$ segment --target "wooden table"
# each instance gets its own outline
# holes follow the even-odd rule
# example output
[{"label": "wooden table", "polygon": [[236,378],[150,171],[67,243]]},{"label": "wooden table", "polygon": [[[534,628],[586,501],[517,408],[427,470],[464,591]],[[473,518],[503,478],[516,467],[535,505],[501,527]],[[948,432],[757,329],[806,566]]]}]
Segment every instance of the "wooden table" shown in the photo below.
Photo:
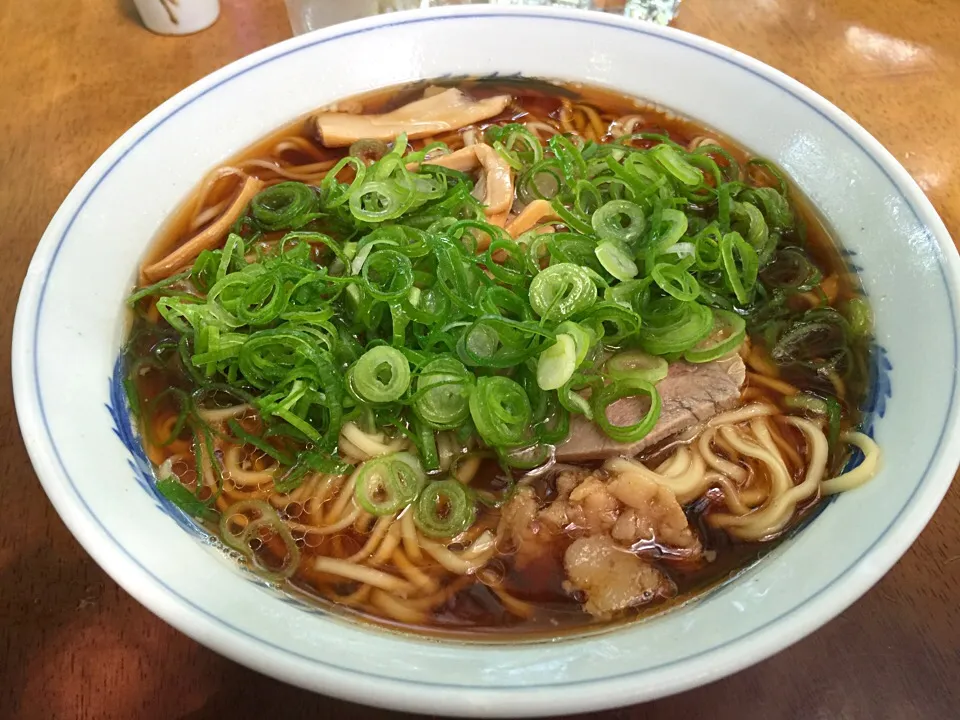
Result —
[{"label": "wooden table", "polygon": [[[0,391],[0,718],[218,718],[222,717],[399,718],[402,714],[377,711],[296,690],[223,659],[158,620],[114,584],[74,541],[43,494],[21,443],[8,382]],[[213,28],[190,38],[160,38],[143,30],[129,0],[9,0],[0,4],[0,279],[4,315],[0,323],[0,359],[7,374],[13,311],[29,259],[50,217],[83,171],[128,127],[163,100],[218,67],[290,35],[282,0],[222,0],[222,16]],[[956,237],[960,237],[960,5],[956,0],[686,0],[676,25],[746,52],[796,77],[850,113],[895,154],[929,195]],[[899,719],[960,717],[960,484],[955,483],[939,512],[906,557],[856,605],[809,638],[759,666],[705,688],[642,706],[589,716],[593,718],[830,718]]]}]

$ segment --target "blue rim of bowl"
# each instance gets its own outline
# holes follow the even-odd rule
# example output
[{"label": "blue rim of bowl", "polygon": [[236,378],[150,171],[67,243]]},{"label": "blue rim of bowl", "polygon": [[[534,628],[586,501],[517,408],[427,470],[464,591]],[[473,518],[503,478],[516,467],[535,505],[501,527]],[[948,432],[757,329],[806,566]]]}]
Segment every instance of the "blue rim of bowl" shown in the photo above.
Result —
[{"label": "blue rim of bowl", "polygon": [[[807,597],[763,624],[737,637],[662,664],[628,672],[581,680],[565,680],[552,684],[499,685],[487,687],[470,684],[440,683],[423,680],[412,681],[390,675],[372,673],[326,662],[256,636],[223,620],[177,592],[142,564],[121,545],[93,511],[77,488],[59,453],[47,421],[40,384],[38,361],[39,327],[47,285],[58,255],[75,221],[99,186],[135,147],[169,119],[213,90],[255,69],[307,49],[348,37],[406,25],[477,18],[536,19],[598,26],[652,37],[684,47],[736,67],[779,89],[812,110],[837,129],[873,163],[888,180],[921,227],[928,227],[897,181],[871,151],[833,118],[801,95],[743,62],[738,52],[733,58],[709,45],[705,47],[687,40],[685,33],[666,33],[661,30],[649,30],[639,23],[624,23],[598,15],[524,12],[479,12],[478,11],[409,17],[346,30],[338,34],[324,36],[255,62],[221,79],[174,108],[137,137],[102,173],[87,192],[67,221],[45,270],[34,318],[32,344],[34,386],[41,418],[50,446],[67,481],[86,512],[118,550],[168,593],[210,621],[271,649],[307,662],[361,677],[381,679],[412,687],[421,686],[491,692],[506,690],[528,691],[578,685],[590,685],[660,671],[726,648],[761,632],[799,610],[839,582],[875,548],[898,522],[928,478],[931,467],[941,456],[947,427],[952,426],[950,409],[956,396],[957,376],[951,386],[946,420],[931,456],[917,484],[893,519],[872,544],[855,560],[832,580]],[[940,246],[931,232],[924,241],[941,260],[938,265],[946,293],[954,336],[953,348],[955,368],[959,354],[955,303]],[[716,674],[725,675],[735,668]]]}]

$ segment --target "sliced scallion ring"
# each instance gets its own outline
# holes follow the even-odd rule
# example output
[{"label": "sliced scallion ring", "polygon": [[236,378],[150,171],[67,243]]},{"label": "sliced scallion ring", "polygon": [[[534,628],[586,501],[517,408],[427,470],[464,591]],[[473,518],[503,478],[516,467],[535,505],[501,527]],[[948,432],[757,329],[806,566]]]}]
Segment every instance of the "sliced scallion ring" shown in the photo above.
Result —
[{"label": "sliced scallion ring", "polygon": [[480,377],[470,396],[469,404],[472,419],[477,430],[487,444],[495,447],[514,446],[521,444],[532,419],[532,410],[529,399],[522,386],[508,378],[500,376]]},{"label": "sliced scallion ring", "polygon": [[615,242],[605,241],[598,244],[594,252],[597,258],[605,270],[618,280],[625,281],[634,278],[638,272],[638,268],[635,262],[625,250]]},{"label": "sliced scallion ring", "polygon": [[416,385],[417,390],[413,402],[414,411],[424,422],[437,429],[453,429],[459,427],[470,415],[469,401],[470,391],[474,380],[473,376],[459,360],[449,356],[441,356],[429,362],[420,372]]},{"label": "sliced scallion ring", "polygon": [[361,398],[374,403],[385,403],[397,400],[406,392],[410,383],[410,368],[408,360],[399,350],[388,346],[378,346],[366,352],[355,364],[351,370],[350,377],[353,389]]},{"label": "sliced scallion ring", "polygon": [[[624,443],[632,443],[640,440],[652,430],[660,416],[661,400],[658,392],[651,383],[638,379],[620,379],[608,384],[592,396],[591,401],[595,423],[613,440]],[[607,408],[615,402],[624,398],[646,396],[650,399],[650,406],[645,416],[635,423],[627,425],[617,425],[611,422],[607,415]]]},{"label": "sliced scallion ring", "polygon": [[746,333],[746,324],[743,318],[732,312],[716,308],[712,310],[714,320],[712,331],[702,340],[684,353],[684,359],[692,363],[702,363],[711,361],[733,352],[743,343]]},{"label": "sliced scallion ring", "polygon": [[575,365],[578,367],[584,362],[591,348],[596,341],[596,337],[590,329],[578,323],[571,321],[564,321],[557,326],[556,331],[558,334],[567,334],[574,340],[576,351]]},{"label": "sliced scallion ring", "polygon": [[625,379],[637,379],[656,384],[667,376],[669,367],[666,359],[638,350],[628,350],[616,354],[607,360],[604,366],[604,372],[614,380]]},{"label": "sliced scallion ring", "polygon": [[[261,500],[244,500],[229,506],[221,515],[219,524],[220,536],[224,543],[248,557],[255,571],[266,578],[275,581],[281,581],[293,575],[299,565],[300,551],[288,527],[281,519],[273,507]],[[278,567],[266,564],[262,556],[265,544],[264,534],[277,536],[283,543],[286,553]]]},{"label": "sliced scallion ring", "polygon": [[543,351],[540,355],[537,368],[537,383],[542,390],[554,390],[559,388],[569,381],[577,365],[577,353],[576,344],[573,337],[567,334],[558,334],[555,343]]},{"label": "sliced scallion ring", "polygon": [[549,267],[537,274],[532,281],[529,290],[529,301],[534,310],[541,318],[560,321],[586,309],[593,305],[597,297],[597,286],[584,268],[570,263],[561,263]]},{"label": "sliced scallion ring", "polygon": [[377,516],[392,515],[415,499],[423,484],[425,476],[419,461],[416,457],[408,453],[395,453],[370,460],[364,463],[358,474],[355,487],[355,500],[365,511]]},{"label": "sliced scallion ring", "polygon": [[641,237],[645,229],[646,221],[643,210],[637,204],[624,200],[611,200],[595,211],[591,218],[591,222],[593,229],[601,240],[613,241],[628,244],[632,243]]},{"label": "sliced scallion ring", "polygon": [[447,479],[430,483],[422,492],[414,508],[414,522],[422,533],[433,538],[449,538],[454,537],[467,529],[474,523],[476,516],[475,503],[469,490],[457,480]]}]

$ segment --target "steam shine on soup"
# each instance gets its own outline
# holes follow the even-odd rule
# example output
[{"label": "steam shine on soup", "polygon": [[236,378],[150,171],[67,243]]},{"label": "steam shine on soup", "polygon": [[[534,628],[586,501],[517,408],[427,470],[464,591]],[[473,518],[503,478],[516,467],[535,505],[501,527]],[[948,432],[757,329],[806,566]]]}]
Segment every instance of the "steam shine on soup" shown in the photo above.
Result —
[{"label": "steam shine on soup", "polygon": [[[748,565],[808,516],[827,495],[856,487],[873,474],[880,451],[856,426],[866,386],[871,314],[827,233],[774,166],[694,123],[605,91],[542,82],[473,81],[397,88],[338,103],[278,132],[209,174],[179,210],[144,262],[130,305],[135,316],[125,352],[130,401],[163,496],[211,530],[261,578],[327,608],[388,625],[446,635],[501,637],[581,631],[628,620],[699,593]],[[857,468],[842,472],[853,445],[865,457]]]}]

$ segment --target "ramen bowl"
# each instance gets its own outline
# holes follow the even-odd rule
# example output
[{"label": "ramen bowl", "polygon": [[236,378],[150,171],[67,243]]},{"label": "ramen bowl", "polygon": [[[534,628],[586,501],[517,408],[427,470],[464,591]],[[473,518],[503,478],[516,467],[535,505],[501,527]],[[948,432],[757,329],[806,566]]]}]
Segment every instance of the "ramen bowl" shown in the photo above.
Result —
[{"label": "ramen bowl", "polygon": [[[311,690],[373,705],[450,715],[515,717],[584,711],[644,701],[709,682],[762,660],[812,632],[853,603],[899,559],[932,515],[951,481],[960,453],[957,387],[960,262],[947,231],[918,186],[882,146],[840,110],[787,76],[727,48],[681,32],[597,14],[461,7],[374,17],[295,38],[235,62],[176,95],[128,131],[84,175],[52,220],[30,266],[17,311],[13,353],[14,389],[22,433],[39,477],[59,514],[84,547],[115,580],[157,615],[200,642],[256,670]],[[833,230],[875,310],[876,340],[863,428],[884,449],[883,468],[869,484],[829,501],[816,519],[735,578],[661,615],[589,635],[493,643],[433,639],[352,622],[280,593],[230,561],[206,533],[160,499],[130,420],[117,360],[128,322],[124,304],[145,249],[169,215],[206,172],[272,130],[320,106],[369,90],[443,76],[514,76],[586,83],[645,99],[701,122],[784,168]],[[939,338],[935,353],[924,340]]]}]

